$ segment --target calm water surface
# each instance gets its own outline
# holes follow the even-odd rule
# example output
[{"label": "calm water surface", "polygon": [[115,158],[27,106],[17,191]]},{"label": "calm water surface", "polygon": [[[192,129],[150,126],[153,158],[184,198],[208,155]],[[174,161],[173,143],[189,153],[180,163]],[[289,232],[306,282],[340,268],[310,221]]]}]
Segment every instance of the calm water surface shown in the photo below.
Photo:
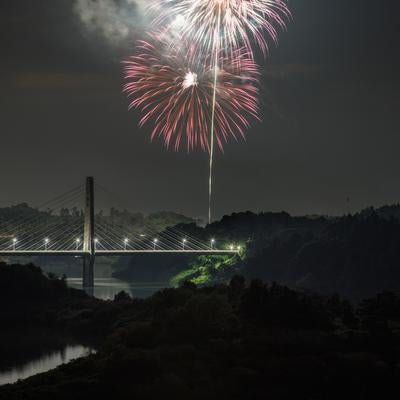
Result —
[{"label": "calm water surface", "polygon": [[[28,360],[24,363],[5,370],[0,370],[0,386],[9,383],[14,383],[21,379],[25,379],[31,376],[51,370],[74,359],[86,356],[95,350],[79,344],[66,344],[63,350],[48,351],[42,354],[37,358]],[[113,299],[116,294],[124,290],[133,297],[140,298],[145,298],[149,297],[157,291],[169,286],[167,282],[128,282],[113,278],[95,278],[94,296],[98,298],[106,300]],[[68,285],[75,288],[82,289],[82,278],[67,278]]]},{"label": "calm water surface", "polygon": [[93,352],[93,350],[87,347],[80,345],[68,345],[62,350],[52,352],[44,355],[34,360],[32,360],[23,364],[4,371],[0,371],[0,385],[11,383],[14,383],[21,379],[25,379],[31,376],[48,371],[57,367],[62,364],[70,362],[71,360],[86,356]]},{"label": "calm water surface", "polygon": [[[145,298],[149,297],[157,291],[169,286],[167,282],[128,282],[120,280],[116,278],[95,278],[94,296],[98,298],[106,300],[113,299],[116,294],[122,291],[125,291],[133,297],[140,298]],[[78,289],[82,289],[82,278],[68,278],[67,281],[69,286]]]}]

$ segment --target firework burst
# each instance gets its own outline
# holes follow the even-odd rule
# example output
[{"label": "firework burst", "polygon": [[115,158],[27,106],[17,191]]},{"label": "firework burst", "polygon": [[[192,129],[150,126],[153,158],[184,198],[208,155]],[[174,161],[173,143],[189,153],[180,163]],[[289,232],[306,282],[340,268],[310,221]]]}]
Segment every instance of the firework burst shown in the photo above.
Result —
[{"label": "firework burst", "polygon": [[151,137],[162,136],[167,147],[173,145],[177,150],[185,144],[189,151],[198,146],[209,152],[209,224],[211,220],[214,142],[221,150],[229,138],[243,136],[253,118],[258,119],[258,72],[254,59],[252,42],[256,43],[265,55],[268,50],[268,37],[277,44],[278,30],[286,28],[286,20],[292,16],[284,0],[151,0],[149,9],[158,12],[154,22],[163,27],[163,31],[150,35],[150,40],[141,42],[138,46],[139,53],[125,62],[126,83],[124,90],[131,99],[130,108],[138,108],[142,113],[140,125],[153,121]]},{"label": "firework burst", "polygon": [[[150,35],[149,40],[139,42],[137,55],[131,57],[124,62],[126,82],[124,90],[131,99],[130,108],[138,108],[142,113],[140,126],[153,121],[151,138],[162,137],[166,145],[178,149],[185,146],[189,150],[199,147],[209,152],[212,146],[209,135],[213,109],[215,140],[221,150],[230,137],[236,139],[243,136],[253,118],[258,119],[258,92],[257,83],[258,73],[257,66],[246,50],[236,48],[229,58],[220,56],[222,68],[217,69],[216,87],[214,77],[215,70],[211,56],[199,59],[196,45],[188,45],[186,40],[180,39],[181,46],[163,50],[164,35],[160,33]],[[215,108],[212,107],[215,94]]]},{"label": "firework burst", "polygon": [[265,36],[270,37],[275,44],[278,39],[278,30],[286,28],[286,21],[291,18],[291,14],[284,0],[153,0],[148,9],[158,13],[154,21],[157,24],[165,25],[171,30],[179,31],[188,38],[196,42],[200,50],[208,53],[217,46],[222,51],[228,53],[244,46],[249,54],[252,55],[252,46],[250,42],[254,41],[266,55],[268,49],[268,42]]}]

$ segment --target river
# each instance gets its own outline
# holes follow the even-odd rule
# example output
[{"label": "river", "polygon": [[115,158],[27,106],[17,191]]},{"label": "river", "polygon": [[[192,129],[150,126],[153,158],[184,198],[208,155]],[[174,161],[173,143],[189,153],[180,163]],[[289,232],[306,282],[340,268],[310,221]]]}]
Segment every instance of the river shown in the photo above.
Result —
[{"label": "river", "polygon": [[[140,298],[145,298],[149,297],[157,291],[169,286],[167,282],[128,282],[111,277],[109,278],[95,278],[95,285],[93,295],[97,298],[105,300],[109,300],[114,298],[115,294],[124,291],[133,297]],[[79,289],[82,289],[82,278],[68,278],[67,280],[68,286]]]},{"label": "river", "polygon": [[62,364],[70,362],[71,360],[86,356],[95,351],[88,347],[80,345],[66,345],[63,349],[46,353],[32,360],[20,364],[4,370],[0,370],[0,385],[14,383],[21,379],[25,379],[31,376],[48,371],[57,367]]},{"label": "river", "polygon": [[[14,382],[55,368],[62,364],[67,363],[74,359],[86,356],[95,350],[84,345],[78,344],[69,344],[66,339],[64,345],[60,345],[64,338],[57,336],[57,342],[47,348],[43,345],[43,341],[50,342],[54,335],[52,332],[45,332],[38,335],[36,331],[35,333],[28,333],[29,342],[23,350],[20,346],[26,343],[26,335],[20,339],[16,339],[19,334],[13,335],[13,340],[6,338],[7,342],[14,343],[17,347],[11,351],[16,353],[31,354],[13,365],[6,368],[0,369],[0,385]],[[124,291],[136,298],[147,298],[157,291],[169,286],[164,282],[128,282],[120,280],[116,278],[95,278],[94,297],[106,300],[113,299],[117,293]],[[73,288],[82,289],[82,278],[67,278],[68,285]]]}]

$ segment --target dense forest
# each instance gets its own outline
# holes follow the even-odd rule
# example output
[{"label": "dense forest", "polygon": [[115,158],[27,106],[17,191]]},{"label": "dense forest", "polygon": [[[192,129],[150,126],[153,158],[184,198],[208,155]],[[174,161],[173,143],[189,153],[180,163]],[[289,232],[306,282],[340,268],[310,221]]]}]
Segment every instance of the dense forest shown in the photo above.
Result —
[{"label": "dense forest", "polygon": [[293,217],[286,213],[265,213],[255,214],[250,212],[234,214],[205,227],[200,227],[194,224],[179,225],[179,229],[204,240],[216,239],[218,248],[227,248],[232,245],[242,249],[237,255],[231,256],[171,257],[167,259],[155,256],[147,260],[142,256],[119,260],[114,267],[114,276],[129,280],[136,280],[170,276],[169,280],[174,287],[186,280],[190,280],[197,284],[223,283],[239,272],[248,279],[261,279],[267,282],[275,281],[300,290],[312,290],[324,293],[332,293],[337,292],[349,299],[357,301],[383,290],[400,290],[400,234],[399,205],[380,209],[367,209],[355,215],[334,218],[320,217]]},{"label": "dense forest", "polygon": [[398,380],[400,376],[400,295],[386,291],[363,301],[356,307],[336,295],[327,296],[295,291],[275,283],[267,284],[259,280],[246,281],[244,277],[236,275],[227,284],[199,287],[187,281],[181,287],[162,290],[145,300],[133,299],[121,291],[112,302],[91,299],[81,292],[67,288],[64,281],[53,276],[45,277],[37,267],[0,264],[0,315],[4,327],[49,324],[55,328],[84,333],[98,340],[98,352],[15,384],[0,387],[0,399],[71,399],[104,398],[123,399],[130,398],[153,399],[159,398],[192,399],[265,399],[325,399],[350,398],[371,399],[384,398],[389,391],[394,398],[399,395]]},{"label": "dense forest", "polygon": [[86,331],[83,325],[75,328],[70,322],[79,316],[84,310],[93,308],[100,304],[99,300],[85,295],[82,291],[68,288],[66,284],[65,278],[58,278],[52,273],[44,275],[41,269],[31,264],[22,266],[18,265],[9,265],[0,262],[0,318],[1,322],[0,339],[0,371],[22,364],[26,360],[34,359],[44,353],[63,348],[67,342],[91,343],[95,344],[96,340],[91,331]]},{"label": "dense forest", "polygon": [[[100,223],[106,223],[131,234],[140,233],[143,229],[147,229],[158,232],[170,226],[173,226],[179,223],[189,223],[196,222],[194,219],[177,213],[166,211],[159,211],[146,215],[139,212],[132,212],[111,207],[108,211],[101,209],[96,212],[95,219]],[[83,211],[75,207],[71,208],[46,208],[38,209],[30,206],[26,203],[22,203],[13,206],[0,208],[0,225],[4,228],[19,226],[19,224],[15,224],[14,221],[24,221],[24,230],[29,231],[29,223],[36,226],[50,226],[56,222],[59,223],[66,222],[71,219],[83,219]]]},{"label": "dense forest", "polygon": [[[194,220],[175,213],[161,212],[147,215],[112,209],[107,214],[99,212],[96,217],[100,222],[103,218],[111,225],[134,234],[150,228],[153,232],[166,232],[170,229],[178,229],[184,234],[198,238],[207,243],[215,237],[217,249],[226,249],[233,246],[242,250],[235,256],[204,256],[196,257],[185,255],[143,255],[98,260],[96,267],[97,276],[111,276],[131,282],[170,282],[171,286],[176,287],[188,280],[198,285],[224,283],[237,273],[249,279],[259,278],[267,282],[275,281],[298,290],[311,290],[327,294],[336,292],[355,302],[383,290],[400,290],[400,273],[398,267],[400,263],[400,205],[377,208],[368,208],[356,214],[339,217],[313,216],[292,216],[286,213],[256,213],[247,212],[233,214],[206,226],[199,226]],[[0,209],[0,223],[13,215],[25,216],[39,213],[43,224],[51,224],[53,219],[60,221],[72,218],[81,218],[81,212],[77,209],[40,212],[23,204],[18,206]],[[40,257],[32,260],[44,269],[61,275],[66,273],[70,276],[81,276],[81,263],[80,259]],[[17,260],[24,263],[28,260]]]}]

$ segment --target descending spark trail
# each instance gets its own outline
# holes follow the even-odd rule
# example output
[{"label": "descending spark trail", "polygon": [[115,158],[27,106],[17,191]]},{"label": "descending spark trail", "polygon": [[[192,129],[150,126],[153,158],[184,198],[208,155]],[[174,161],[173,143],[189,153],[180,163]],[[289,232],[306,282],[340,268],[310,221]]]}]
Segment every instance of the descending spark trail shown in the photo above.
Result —
[{"label": "descending spark trail", "polygon": [[212,214],[211,212],[212,208],[212,187],[213,169],[214,147],[214,120],[215,116],[216,94],[218,67],[219,42],[220,30],[220,25],[221,9],[219,6],[218,11],[218,22],[216,26],[215,34],[214,39],[215,44],[214,46],[215,50],[214,61],[214,75],[213,88],[212,109],[210,135],[210,143],[209,166],[209,200],[208,219],[208,223],[211,224]]},{"label": "descending spark trail", "polygon": [[211,223],[212,188],[213,180],[214,139],[215,129],[214,118],[217,92],[218,58],[220,54],[230,57],[239,48],[244,46],[251,57],[253,57],[253,51],[251,43],[252,38],[266,55],[268,49],[268,44],[263,34],[264,30],[272,40],[277,44],[277,30],[286,28],[285,19],[290,18],[290,12],[284,0],[154,0],[149,7],[159,13],[154,22],[168,25],[167,29],[180,31],[183,36],[196,43],[200,58],[206,54],[213,54],[214,60],[214,75],[210,133],[209,176],[209,199],[208,222]]},{"label": "descending spark trail", "polygon": [[243,136],[251,118],[258,118],[258,91],[257,68],[254,62],[253,44],[257,45],[266,56],[268,49],[268,38],[277,45],[279,29],[285,29],[287,20],[292,17],[285,0],[150,0],[149,10],[156,14],[153,23],[164,28],[152,36],[151,42],[141,42],[139,49],[143,52],[125,62],[127,83],[124,89],[132,99],[129,108],[139,108],[143,113],[140,126],[153,119],[154,124],[151,137],[163,136],[166,146],[175,141],[175,149],[180,148],[182,139],[186,139],[188,151],[199,145],[209,152],[209,196],[208,223],[212,218],[213,168],[215,141],[221,150],[225,141],[231,136],[236,138],[238,133]]}]

